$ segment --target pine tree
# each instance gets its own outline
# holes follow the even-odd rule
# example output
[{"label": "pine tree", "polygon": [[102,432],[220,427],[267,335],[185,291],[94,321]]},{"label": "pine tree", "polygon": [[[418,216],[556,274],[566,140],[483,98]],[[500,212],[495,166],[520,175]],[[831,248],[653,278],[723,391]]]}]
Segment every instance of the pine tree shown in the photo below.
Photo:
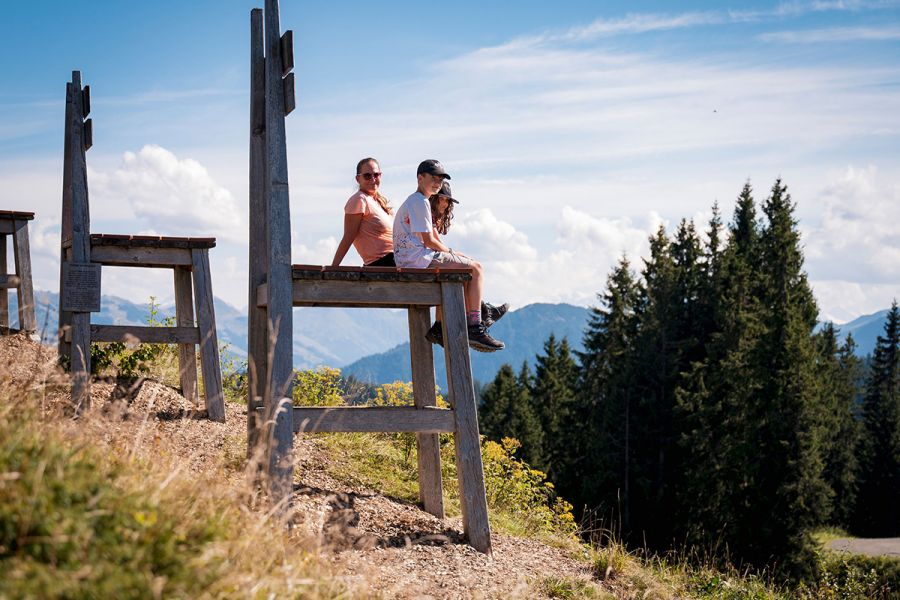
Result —
[{"label": "pine tree", "polygon": [[567,457],[570,451],[570,432],[566,429],[573,407],[577,382],[577,367],[566,339],[558,343],[552,333],[543,346],[544,355],[538,355],[536,359],[535,378],[531,393],[543,435],[543,463],[537,466],[546,472],[552,481],[559,482],[559,477],[568,461]]},{"label": "pine tree", "polygon": [[825,464],[823,476],[832,493],[832,508],[827,523],[839,527],[849,527],[856,495],[858,466],[857,451],[860,439],[860,428],[857,416],[857,397],[862,368],[861,361],[855,355],[855,343],[849,334],[843,345],[838,346],[838,333],[832,323],[826,323],[817,336],[819,360],[818,380],[820,389],[819,394],[825,433],[822,450]]},{"label": "pine tree", "polygon": [[540,424],[532,408],[532,402],[528,386],[522,383],[523,377],[526,382],[530,374],[526,362],[518,379],[508,364],[502,365],[493,381],[486,386],[482,393],[482,403],[479,409],[479,420],[481,433],[490,439],[498,441],[505,437],[516,438],[522,443],[518,456],[533,466],[540,464],[543,460],[542,447],[542,434]]},{"label": "pine tree", "polygon": [[829,510],[829,490],[823,479],[823,458],[819,450],[824,436],[821,420],[821,408],[817,406],[816,357],[813,334],[818,312],[803,266],[803,257],[791,198],[781,181],[777,179],[763,207],[767,222],[760,239],[765,277],[761,291],[761,299],[765,310],[762,315],[766,330],[758,353],[762,389],[754,404],[759,450],[756,477],[752,491],[755,497],[748,516],[753,527],[748,529],[745,550],[749,563],[760,566],[778,559],[777,567],[784,575],[794,578],[809,578],[813,567],[811,529],[822,521]]},{"label": "pine tree", "polygon": [[632,365],[633,347],[636,331],[635,310],[638,294],[638,287],[627,258],[623,257],[607,280],[606,290],[598,296],[599,306],[592,308],[590,320],[583,338],[584,351],[577,354],[581,365],[578,392],[568,428],[573,435],[572,458],[567,461],[569,480],[558,486],[562,495],[570,499],[576,507],[586,507],[623,524],[626,529],[630,527],[631,476],[633,445],[631,432],[633,403],[632,389],[635,372]]},{"label": "pine tree", "polygon": [[855,512],[856,532],[862,535],[888,537],[900,534],[900,508],[897,503],[900,496],[900,310],[895,299],[888,314],[883,335],[877,338],[863,404],[864,430],[862,444],[860,482]]}]

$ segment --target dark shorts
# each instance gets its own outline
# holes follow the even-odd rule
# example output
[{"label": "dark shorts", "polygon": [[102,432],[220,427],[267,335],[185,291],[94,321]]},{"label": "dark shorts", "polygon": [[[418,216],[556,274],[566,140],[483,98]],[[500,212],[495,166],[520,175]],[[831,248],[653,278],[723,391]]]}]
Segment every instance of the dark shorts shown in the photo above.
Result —
[{"label": "dark shorts", "polygon": [[365,266],[370,267],[392,267],[396,266],[394,258],[394,254],[395,253],[391,252],[376,260],[366,264]]}]

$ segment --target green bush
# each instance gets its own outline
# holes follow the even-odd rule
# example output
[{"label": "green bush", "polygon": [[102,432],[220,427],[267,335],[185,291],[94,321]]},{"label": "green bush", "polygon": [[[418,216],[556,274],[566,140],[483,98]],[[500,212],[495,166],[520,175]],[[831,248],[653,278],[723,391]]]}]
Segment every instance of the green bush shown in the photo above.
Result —
[{"label": "green bush", "polygon": [[[161,371],[176,359],[176,346],[171,344],[147,344],[135,339],[135,343],[117,342],[91,344],[91,373],[96,374],[112,373],[121,377],[135,377],[146,376],[155,370]],[[162,317],[155,297],[151,296],[148,310],[147,325],[153,327],[173,327],[176,320],[172,317]]]}]

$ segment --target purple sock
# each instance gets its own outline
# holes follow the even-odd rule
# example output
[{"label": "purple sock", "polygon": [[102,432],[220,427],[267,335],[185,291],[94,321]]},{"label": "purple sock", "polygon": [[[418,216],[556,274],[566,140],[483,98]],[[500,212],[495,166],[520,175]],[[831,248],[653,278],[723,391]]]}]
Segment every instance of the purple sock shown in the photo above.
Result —
[{"label": "purple sock", "polygon": [[481,322],[481,314],[479,309],[475,311],[467,312],[466,315],[468,325],[475,325]]}]

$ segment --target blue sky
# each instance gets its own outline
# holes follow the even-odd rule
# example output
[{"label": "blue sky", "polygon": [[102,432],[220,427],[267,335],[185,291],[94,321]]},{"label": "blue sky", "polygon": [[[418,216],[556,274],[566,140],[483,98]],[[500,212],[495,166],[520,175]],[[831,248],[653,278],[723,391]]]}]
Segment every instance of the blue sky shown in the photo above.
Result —
[{"label": "blue sky", "polygon": [[[425,14],[421,3],[305,3],[282,0],[282,28],[294,30],[298,108],[287,120],[295,262],[328,263],[340,236],[343,203],[352,192],[354,163],[363,156],[378,156],[385,174],[383,189],[396,206],[414,189],[414,167],[422,158],[439,157],[454,176],[454,193],[462,200],[448,242],[482,259],[488,271],[487,298],[519,306],[541,300],[592,304],[614,262],[625,252],[635,264],[647,248],[646,238],[661,222],[672,230],[683,216],[705,223],[716,200],[728,219],[737,193],[748,178],[762,201],[777,176],[783,177],[795,199],[807,256],[806,265],[824,316],[842,321],[887,307],[900,293],[900,88],[900,1],[747,2],[731,4],[704,2],[457,2]],[[94,232],[218,236],[220,243],[212,255],[215,292],[236,306],[245,306],[249,19],[254,2],[225,0],[216,2],[6,3],[0,33],[4,77],[0,95],[0,208],[37,211],[31,235],[37,288],[56,289],[65,83],[76,68],[93,90],[94,146],[88,154]],[[126,269],[104,274],[104,292],[138,300],[171,295],[168,276]]]}]

